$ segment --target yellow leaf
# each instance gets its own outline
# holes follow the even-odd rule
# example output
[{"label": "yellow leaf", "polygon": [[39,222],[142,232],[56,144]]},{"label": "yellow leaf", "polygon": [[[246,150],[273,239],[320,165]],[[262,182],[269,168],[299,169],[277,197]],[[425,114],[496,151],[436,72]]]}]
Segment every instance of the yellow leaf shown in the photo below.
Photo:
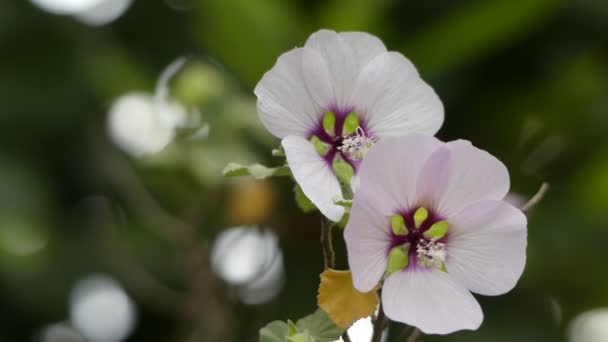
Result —
[{"label": "yellow leaf", "polygon": [[321,274],[321,282],[318,294],[318,304],[328,315],[339,328],[346,329],[357,320],[374,314],[376,308],[378,303],[377,288],[367,293],[361,293],[353,287],[351,272],[328,269]]}]

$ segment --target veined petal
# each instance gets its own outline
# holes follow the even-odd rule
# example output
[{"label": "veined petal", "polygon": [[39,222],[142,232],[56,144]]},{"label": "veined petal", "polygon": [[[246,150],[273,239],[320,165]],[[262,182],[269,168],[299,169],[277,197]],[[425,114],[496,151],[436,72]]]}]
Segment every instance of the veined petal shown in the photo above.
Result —
[{"label": "veined petal", "polygon": [[282,140],[282,145],[285,151],[287,161],[294,177],[304,193],[327,218],[336,222],[340,220],[344,213],[344,208],[333,203],[336,198],[342,199],[342,194],[339,182],[331,169],[318,153],[312,144],[304,138],[296,136],[288,136]]},{"label": "veined petal", "polygon": [[434,152],[428,159],[423,167],[418,180],[418,198],[426,202],[442,215],[448,217],[460,211],[464,208],[473,203],[484,200],[500,200],[504,198],[508,191],[510,183],[508,172],[504,164],[487,152],[473,146],[469,141],[458,140],[449,143]]},{"label": "veined petal", "polygon": [[449,219],[450,225],[448,249],[447,270],[452,276],[473,292],[485,295],[499,295],[510,291],[516,284],[523,272],[526,258],[527,232],[526,228],[527,222],[526,216],[519,210],[504,201],[483,201],[471,205]]},{"label": "veined petal", "polygon": [[314,129],[323,110],[315,101],[309,92],[303,74],[303,66],[309,66],[313,63],[303,63],[304,49],[296,48],[280,56],[273,68],[266,72],[255,88],[254,92],[257,97],[257,110],[259,118],[267,129],[274,135],[281,138],[291,135],[306,136]]},{"label": "veined petal", "polygon": [[348,103],[354,82],[360,70],[358,67],[353,50],[335,31],[327,30],[320,30],[311,35],[306,42],[305,47],[318,51],[326,62],[330,72],[334,91],[335,101],[332,105],[336,106],[343,109],[350,103]]},{"label": "veined petal", "polygon": [[375,145],[363,161],[358,174],[360,185],[354,198],[355,203],[361,201],[365,204],[375,208],[385,216],[390,216],[401,210],[417,204],[416,187],[418,177],[425,160],[437,149],[441,147],[443,143],[431,136],[413,133],[399,138],[391,138],[382,140]]},{"label": "veined petal", "polygon": [[483,319],[483,314],[477,301],[465,287],[456,281],[447,273],[433,269],[416,269],[412,271],[403,271],[397,272],[387,278],[383,285],[382,298],[383,307],[388,318],[416,327],[426,334],[448,334],[460,330],[474,330],[479,327]]},{"label": "veined petal", "polygon": [[351,209],[349,220],[344,232],[344,238],[346,242],[349,267],[352,274],[354,286],[359,292],[367,292],[373,289],[377,284],[381,278],[387,266],[387,258],[386,254],[390,241],[390,218],[380,214],[372,208],[364,201],[356,201]]},{"label": "veined petal", "polygon": [[398,52],[384,52],[374,57],[363,69],[357,79],[350,98],[349,103],[361,113],[365,119],[368,130],[378,137],[400,136],[407,133],[416,132],[433,135],[438,131],[444,121],[444,111],[442,103],[432,88],[422,80],[412,63]]},{"label": "veined petal", "polygon": [[361,69],[376,56],[386,51],[386,48],[382,41],[376,37],[368,33],[362,32],[341,32],[337,34],[352,50],[358,70]]}]

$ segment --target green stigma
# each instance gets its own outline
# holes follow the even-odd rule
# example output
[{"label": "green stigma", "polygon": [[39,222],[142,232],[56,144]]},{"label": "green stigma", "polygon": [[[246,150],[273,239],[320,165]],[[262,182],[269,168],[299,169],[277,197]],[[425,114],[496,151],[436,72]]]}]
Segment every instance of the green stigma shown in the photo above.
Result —
[{"label": "green stigma", "polygon": [[414,218],[415,228],[419,229],[423,223],[427,220],[428,216],[428,211],[423,207],[419,207],[415,212],[413,218]]},{"label": "green stigma", "polygon": [[327,111],[324,116],[322,123],[324,131],[329,135],[333,137],[336,133],[335,132],[335,128],[336,118],[334,113],[330,111]]},{"label": "green stigma", "polygon": [[348,114],[345,119],[344,122],[342,130],[342,134],[343,136],[347,136],[352,134],[356,132],[357,129],[360,125],[360,121],[356,112],[353,111]]},{"label": "green stigma", "polygon": [[343,184],[350,185],[351,180],[354,174],[354,170],[352,166],[341,158],[340,156],[336,156],[332,163],[332,168],[337,177]]},{"label": "green stigma", "polygon": [[433,224],[428,230],[423,233],[424,237],[432,239],[439,239],[443,238],[446,234],[448,230],[448,222],[446,221],[438,221]]},{"label": "green stigma", "polygon": [[409,232],[405,224],[405,222],[403,216],[396,214],[398,215],[395,215],[391,216],[391,225],[393,234],[398,235],[407,235]]},{"label": "green stigma", "polygon": [[409,264],[409,257],[408,255],[410,246],[409,242],[405,244],[400,246],[393,247],[388,254],[388,258],[386,271],[388,275],[390,275],[395,272],[406,268]]},{"label": "green stigma", "polygon": [[309,140],[313,145],[316,150],[321,156],[325,156],[329,151],[330,147],[330,145],[325,143],[322,141],[317,136],[313,136],[309,138]]}]

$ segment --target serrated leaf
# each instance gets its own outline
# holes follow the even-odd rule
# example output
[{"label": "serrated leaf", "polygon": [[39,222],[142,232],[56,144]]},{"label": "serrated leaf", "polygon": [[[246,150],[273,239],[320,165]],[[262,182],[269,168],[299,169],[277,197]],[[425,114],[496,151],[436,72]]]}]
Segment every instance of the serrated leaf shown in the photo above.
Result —
[{"label": "serrated leaf", "polygon": [[223,170],[222,172],[225,177],[232,177],[251,176],[257,179],[264,179],[269,177],[278,176],[286,176],[290,175],[290,170],[287,166],[271,167],[267,167],[263,165],[259,164],[254,164],[247,166],[235,163],[229,163]]},{"label": "serrated leaf", "polygon": [[331,342],[337,340],[343,331],[330,319],[326,312],[319,308],[312,314],[304,317],[296,322],[296,326],[299,331],[309,332],[314,339],[319,342]]},{"label": "serrated leaf", "polygon": [[288,333],[288,326],[286,322],[280,321],[273,321],[264,327],[260,329],[259,333],[260,337],[259,342],[286,342]]},{"label": "serrated leaf", "polygon": [[310,200],[303,192],[300,186],[296,184],[294,188],[295,198],[297,204],[300,209],[305,213],[310,212],[316,209],[316,207]]},{"label": "serrated leaf", "polygon": [[344,329],[348,328],[354,322],[359,319],[373,315],[378,304],[377,288],[367,293],[361,293],[353,287],[352,276],[350,271],[340,271],[329,269],[321,273],[321,282],[318,295],[318,305],[326,312],[328,316],[339,328]]}]

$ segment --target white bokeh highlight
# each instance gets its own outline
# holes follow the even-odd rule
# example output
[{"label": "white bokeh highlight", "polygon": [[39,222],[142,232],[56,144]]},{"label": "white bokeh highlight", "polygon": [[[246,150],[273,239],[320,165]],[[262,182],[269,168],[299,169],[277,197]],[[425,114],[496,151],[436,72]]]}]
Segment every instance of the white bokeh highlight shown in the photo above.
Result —
[{"label": "white bokeh highlight", "polygon": [[[127,153],[135,157],[139,157],[160,152],[171,142],[175,135],[175,124],[169,124],[161,118],[161,114],[152,95],[140,92],[133,92],[122,96],[113,103],[109,111],[107,125],[108,132],[111,139],[115,145]],[[162,108],[164,113],[169,112],[176,117],[174,122],[179,122],[180,118],[184,118],[186,114],[185,109],[176,102],[165,105],[167,106]]]},{"label": "white bokeh highlight", "polygon": [[122,342],[133,332],[136,322],[136,312],[135,305],[118,282],[106,275],[90,275],[78,281],[72,291],[70,298],[70,322],[89,342]]},{"label": "white bokeh highlight", "polygon": [[583,313],[574,318],[571,322],[568,329],[569,342],[604,342],[608,341],[608,308],[599,308],[592,310]]},{"label": "white bokeh highlight", "polygon": [[129,8],[134,0],[30,0],[33,4],[46,11],[52,14],[59,15],[70,15],[85,24],[92,26],[99,26],[109,24],[123,15]]},{"label": "white bokeh highlight", "polygon": [[284,284],[284,272],[283,255],[278,243],[277,237],[270,230],[261,230],[254,227],[236,227],[225,230],[219,234],[214,243],[211,253],[211,261],[213,269],[224,281],[236,288],[239,298],[243,303],[251,305],[262,304],[271,300],[279,294]]}]

